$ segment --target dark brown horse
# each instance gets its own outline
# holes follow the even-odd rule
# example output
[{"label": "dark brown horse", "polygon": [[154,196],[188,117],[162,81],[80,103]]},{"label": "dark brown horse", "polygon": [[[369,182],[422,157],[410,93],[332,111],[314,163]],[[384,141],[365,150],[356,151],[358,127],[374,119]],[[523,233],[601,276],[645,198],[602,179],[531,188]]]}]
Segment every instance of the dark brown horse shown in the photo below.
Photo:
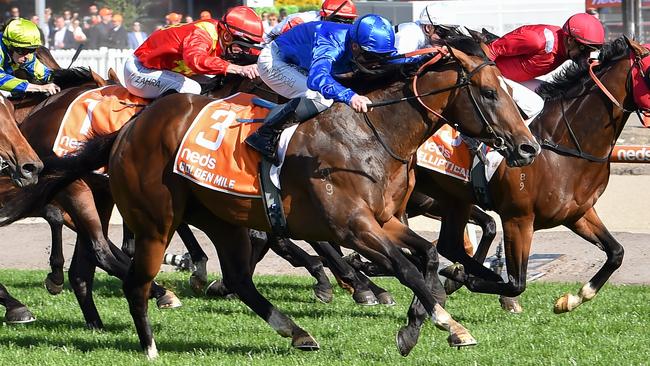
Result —
[{"label": "dark brown horse", "polygon": [[[36,153],[28,143],[18,129],[14,116],[14,112],[13,105],[4,97],[0,95],[0,173],[8,175],[0,180],[6,182],[7,185],[15,185],[19,187],[24,187],[34,184],[38,181],[38,177],[43,167],[43,164]],[[33,321],[34,317],[22,303],[10,295],[4,286],[0,283],[0,304],[6,308],[5,318],[5,322],[10,323],[24,323]]]},{"label": "dark brown horse", "polygon": [[[479,49],[480,56],[471,56],[456,50],[455,55],[427,68],[417,80],[418,90],[425,92],[433,89],[439,92],[419,97],[429,110],[409,97],[414,94],[409,82],[391,80],[402,76],[397,72],[389,74],[389,80],[366,82],[366,94],[373,100],[398,99],[366,114],[357,114],[342,103],[299,127],[288,149],[281,177],[283,200],[289,231],[296,238],[334,241],[356,250],[394,273],[422,302],[435,324],[449,331],[452,347],[476,343],[464,327],[453,320],[434,298],[433,293],[444,296],[441,286],[434,279],[438,265],[436,249],[395,218],[403,214],[406,200],[413,185],[413,157],[418,146],[443,123],[440,113],[448,120],[458,121],[460,130],[489,143],[503,145],[509,164],[530,164],[539,147],[525,127],[513,102],[499,86],[498,71]],[[125,221],[135,234],[136,248],[133,263],[124,284],[124,289],[142,346],[150,358],[156,357],[157,352],[147,314],[147,296],[152,281],[159,269],[164,251],[175,228],[184,220],[204,231],[213,242],[220,256],[225,283],[250,307],[282,336],[292,337],[292,346],[302,349],[315,349],[319,347],[310,335],[269,303],[255,288],[252,281],[251,263],[255,257],[245,227],[271,231],[260,200],[232,196],[201,187],[172,173],[170,165],[183,135],[198,112],[211,100],[200,96],[176,94],[157,100],[118,133],[90,143],[79,156],[63,160],[62,164],[74,167],[61,182],[72,179],[89,169],[105,163],[110,151],[109,175],[112,193]],[[29,196],[4,212],[30,207]],[[419,268],[406,257],[404,250],[421,259]],[[457,45],[477,49],[477,43],[458,40]],[[333,190],[326,189],[322,182],[323,176],[332,186]]]},{"label": "dark brown horse", "polygon": [[[528,259],[533,231],[563,225],[605,252],[607,259],[600,270],[582,287],[578,295],[567,294],[558,299],[553,310],[557,313],[571,311],[581,304],[592,299],[623,261],[623,248],[609,232],[598,216],[593,206],[607,186],[610,170],[608,157],[631,112],[637,109],[632,94],[631,68],[640,67],[638,63],[631,65],[631,58],[642,57],[650,52],[636,42],[621,38],[605,46],[601,52],[601,64],[597,69],[596,74],[621,107],[612,102],[590,78],[586,65],[574,65],[537,91],[547,100],[544,110],[531,124],[530,129],[543,143],[544,148],[533,164],[525,167],[507,167],[502,163],[489,184],[494,210],[500,215],[503,223],[505,253],[509,282],[503,282],[500,276],[482,266],[489,244],[480,246],[474,258],[469,257],[462,249],[462,233],[474,200],[470,187],[452,178],[418,168],[416,190],[437,198],[442,210],[443,221],[438,248],[441,255],[463,264],[464,268],[447,274],[473,291],[517,296],[525,290]],[[424,308],[420,307],[410,309],[410,324],[402,331],[416,338],[425,315]]]}]

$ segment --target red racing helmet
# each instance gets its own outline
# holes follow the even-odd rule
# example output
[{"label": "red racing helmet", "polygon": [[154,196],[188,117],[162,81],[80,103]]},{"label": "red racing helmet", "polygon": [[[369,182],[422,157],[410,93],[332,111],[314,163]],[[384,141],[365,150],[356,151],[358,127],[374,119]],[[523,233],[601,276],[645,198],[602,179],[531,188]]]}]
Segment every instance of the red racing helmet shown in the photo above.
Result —
[{"label": "red racing helmet", "polygon": [[264,31],[261,19],[253,9],[245,6],[237,6],[230,9],[223,17],[222,22],[230,34],[234,37],[255,43],[261,43]]},{"label": "red racing helmet", "polygon": [[604,29],[600,21],[592,15],[585,13],[579,13],[570,17],[563,26],[562,29],[565,34],[574,38],[580,43],[588,45],[600,46],[604,44]]},{"label": "red racing helmet", "polygon": [[348,19],[353,20],[358,16],[356,7],[351,0],[325,0],[322,5],[320,13],[321,17],[325,18],[332,17],[336,17]]}]

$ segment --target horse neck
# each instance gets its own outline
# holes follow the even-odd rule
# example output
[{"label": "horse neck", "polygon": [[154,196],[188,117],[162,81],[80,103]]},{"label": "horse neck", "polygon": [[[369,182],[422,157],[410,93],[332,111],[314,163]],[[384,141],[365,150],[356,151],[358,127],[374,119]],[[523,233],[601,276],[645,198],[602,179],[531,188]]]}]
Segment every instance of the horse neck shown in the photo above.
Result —
[{"label": "horse neck", "polygon": [[[589,91],[582,96],[570,99],[560,98],[547,101],[543,111],[534,122],[531,129],[535,135],[570,148],[576,148],[575,144],[566,125],[567,120],[581,148],[585,152],[598,157],[606,156],[621,133],[629,114],[617,107],[595,84]],[[599,78],[620,104],[624,105],[629,96],[628,94],[627,77],[629,69],[629,61],[625,59],[620,61]]]},{"label": "horse neck", "polygon": [[[426,112],[416,99],[375,108],[367,113],[369,119],[375,127],[386,144],[398,156],[407,159],[414,154],[419,146],[435,131],[437,126],[431,126],[436,122],[430,120]],[[373,102],[397,99],[413,95],[407,83],[399,82],[385,88],[365,94]],[[434,105],[428,106],[435,109]]]}]

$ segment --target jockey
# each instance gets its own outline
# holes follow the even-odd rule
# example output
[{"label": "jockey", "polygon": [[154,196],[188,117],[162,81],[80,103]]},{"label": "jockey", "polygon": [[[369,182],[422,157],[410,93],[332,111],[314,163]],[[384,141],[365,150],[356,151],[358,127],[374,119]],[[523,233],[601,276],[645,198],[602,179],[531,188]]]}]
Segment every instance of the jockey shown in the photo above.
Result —
[{"label": "jockey", "polygon": [[299,25],[278,37],[263,49],[258,59],[260,77],[273,90],[284,97],[291,99],[287,104],[277,107],[268,116],[264,124],[253,134],[246,139],[246,143],[273,162],[277,163],[276,150],[277,139],[285,126],[307,120],[331,106],[334,101],[349,104],[356,112],[366,112],[371,101],[366,97],[357,94],[352,90],[343,86],[334,79],[333,75],[351,72],[359,61],[396,54],[394,30],[389,21],[377,15],[370,14],[357,19],[352,25],[327,22],[312,22]]},{"label": "jockey", "polygon": [[[39,29],[33,22],[22,18],[18,18],[9,22],[4,29],[2,36],[2,42],[0,42],[0,90],[16,95],[28,92],[43,92],[49,94],[55,94],[61,90],[55,83],[47,83],[51,76],[51,70],[42,64],[36,57],[34,53],[37,48],[42,45],[41,36]],[[17,78],[12,74],[19,69],[26,71],[28,75],[36,81],[46,83],[42,85],[30,83],[29,81]]]},{"label": "jockey", "polygon": [[396,34],[395,45],[399,54],[403,54],[428,47],[447,34],[452,29],[459,28],[455,23],[455,14],[448,12],[441,14],[435,14],[433,5],[428,5],[421,11],[418,21],[399,24],[396,28]]},{"label": "jockey", "polygon": [[264,42],[269,43],[275,38],[297,25],[314,21],[328,21],[340,23],[352,23],[358,16],[356,7],[351,0],[325,0],[322,5],[320,11],[310,11],[292,14],[288,16],[264,35]]},{"label": "jockey", "polygon": [[494,61],[512,89],[512,97],[529,119],[537,115],[543,108],[544,102],[533,90],[540,84],[535,78],[546,74],[552,71],[569,59],[577,63],[585,62],[592,51],[596,51],[604,44],[604,28],[598,19],[586,13],[579,13],[572,16],[567,20],[562,28],[550,25],[531,25],[519,27],[488,45],[488,57]]},{"label": "jockey", "polygon": [[251,54],[255,51],[248,46],[262,41],[263,29],[261,19],[250,7],[238,6],[231,9],[223,16],[223,20],[206,19],[165,28],[155,32],[127,59],[124,68],[125,84],[130,93],[143,98],[155,98],[170,90],[185,93],[201,94],[201,85],[188,77],[198,74],[211,75],[237,74],[252,79],[259,76],[256,64],[242,66],[229,62],[223,58],[240,53],[247,53]]}]

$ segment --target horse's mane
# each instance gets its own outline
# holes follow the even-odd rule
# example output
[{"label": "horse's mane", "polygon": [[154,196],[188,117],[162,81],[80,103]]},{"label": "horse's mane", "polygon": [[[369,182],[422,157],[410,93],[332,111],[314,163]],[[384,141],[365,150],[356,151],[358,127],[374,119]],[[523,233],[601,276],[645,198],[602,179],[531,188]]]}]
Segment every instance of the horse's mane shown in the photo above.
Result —
[{"label": "horse's mane", "polygon": [[[544,99],[554,99],[565,95],[567,91],[579,86],[581,89],[578,94],[582,93],[587,85],[590,85],[588,72],[590,66],[586,63],[573,63],[552,77],[554,78],[549,82],[545,82],[537,88],[536,92]],[[627,56],[629,52],[629,48],[624,38],[620,37],[612,42],[605,44],[600,52],[599,59],[602,67]]]},{"label": "horse's mane", "polygon": [[95,83],[90,69],[86,67],[74,67],[69,69],[58,69],[52,70],[52,77],[50,81],[54,83],[63,89],[79,86],[89,83]]}]

